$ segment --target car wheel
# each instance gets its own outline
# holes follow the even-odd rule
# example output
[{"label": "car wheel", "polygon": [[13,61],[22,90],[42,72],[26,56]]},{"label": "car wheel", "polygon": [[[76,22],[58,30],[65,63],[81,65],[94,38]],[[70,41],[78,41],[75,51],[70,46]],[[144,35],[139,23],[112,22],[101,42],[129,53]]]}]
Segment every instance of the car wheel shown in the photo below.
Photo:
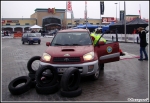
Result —
[{"label": "car wheel", "polygon": [[36,84],[36,92],[39,94],[51,94],[56,93],[59,89],[60,85],[59,87],[59,82],[58,82],[55,84],[50,86],[46,86],[42,87],[44,86],[38,86],[40,85]]},{"label": "car wheel", "polygon": [[24,41],[22,41],[22,44],[24,44]]},{"label": "car wheel", "polygon": [[[26,92],[31,89],[32,81],[30,77],[26,76],[22,76],[20,77],[19,77],[13,80],[9,83],[8,88],[11,94],[17,95],[22,94]],[[22,83],[26,83],[24,85],[18,86],[18,85]]]},{"label": "car wheel", "polygon": [[61,78],[61,86],[64,91],[70,91],[75,90],[79,87],[80,79],[81,79],[79,70],[76,68],[71,67],[67,69],[66,69]]},{"label": "car wheel", "polygon": [[101,63],[99,66],[100,70],[103,71],[104,69],[104,63]]},{"label": "car wheel", "polygon": [[[49,65],[41,67],[36,71],[36,78],[35,76],[36,81],[39,86],[49,86],[53,85],[57,83],[58,75],[58,74],[55,68]],[[47,74],[43,72],[49,72],[51,73],[46,73],[50,76],[45,76],[45,80],[41,80],[41,79],[43,76],[44,73],[45,75]]]},{"label": "car wheel", "polygon": [[98,68],[95,73],[96,74],[92,75],[92,79],[95,80],[97,80],[99,78],[100,74],[100,69]]},{"label": "car wheel", "polygon": [[40,44],[40,41],[37,43]]},{"label": "car wheel", "polygon": [[29,72],[30,73],[31,73],[35,74],[36,72],[37,71],[32,68],[32,63],[36,60],[40,60],[41,56],[35,56],[31,58],[30,58],[28,62],[27,63],[27,68]]},{"label": "car wheel", "polygon": [[60,90],[60,94],[65,97],[76,97],[80,95],[81,95],[82,91],[82,89],[80,88],[75,89],[77,90],[71,91],[65,91],[62,89]]}]

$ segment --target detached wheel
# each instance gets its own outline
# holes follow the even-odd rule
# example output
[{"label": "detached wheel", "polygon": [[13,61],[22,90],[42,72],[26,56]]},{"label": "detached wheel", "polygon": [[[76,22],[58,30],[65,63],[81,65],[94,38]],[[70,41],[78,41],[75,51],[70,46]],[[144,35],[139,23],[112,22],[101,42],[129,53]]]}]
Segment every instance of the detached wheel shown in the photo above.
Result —
[{"label": "detached wheel", "polygon": [[[31,89],[32,81],[30,77],[24,76],[20,76],[22,77],[19,77],[13,80],[9,83],[8,88],[11,94],[17,95],[22,94],[26,92]],[[25,83],[23,85],[19,86],[18,85],[22,83]]]},{"label": "detached wheel", "polygon": [[80,95],[81,95],[82,91],[82,90],[83,89],[79,88],[73,91],[65,91],[62,89],[61,88],[60,94],[65,97],[76,97]]},{"label": "detached wheel", "polygon": [[44,86],[38,86],[40,85],[36,84],[36,92],[39,94],[51,94],[56,93],[59,89],[59,82],[57,82],[57,83],[51,86],[46,86],[42,87]]},{"label": "detached wheel", "polygon": [[30,58],[28,62],[27,63],[27,68],[29,72],[30,73],[35,74],[36,72],[37,71],[32,68],[32,63],[36,60],[40,60],[41,56],[35,56],[31,58]]},{"label": "detached wheel", "polygon": [[79,87],[80,79],[81,79],[79,70],[76,68],[71,67],[71,68],[66,69],[61,78],[61,86],[64,91],[71,91],[75,90]]},{"label": "detached wheel", "polygon": [[[36,74],[36,78],[35,76],[36,81],[39,86],[49,86],[53,85],[57,83],[58,75],[58,74],[55,68],[49,65],[41,67],[37,70]],[[40,79],[44,76],[42,75],[45,75],[45,79],[43,80]]]}]

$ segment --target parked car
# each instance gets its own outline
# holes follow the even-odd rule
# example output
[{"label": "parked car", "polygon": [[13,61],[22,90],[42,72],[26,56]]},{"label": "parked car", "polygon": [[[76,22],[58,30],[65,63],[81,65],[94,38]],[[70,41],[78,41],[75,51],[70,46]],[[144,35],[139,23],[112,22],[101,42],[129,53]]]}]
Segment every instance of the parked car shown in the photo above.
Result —
[{"label": "parked car", "polygon": [[48,46],[48,47],[41,58],[39,68],[40,68],[46,65],[50,65],[54,67],[61,76],[65,70],[70,67],[73,67],[78,68],[81,74],[81,76],[92,76],[95,80],[99,78],[101,66],[103,66],[100,64],[118,61],[120,60],[119,45],[118,39],[117,37],[119,36],[115,36],[116,38],[114,42],[109,42],[106,44],[103,42],[97,42],[99,43],[95,46],[93,46],[93,42],[91,36],[90,38],[90,34],[89,30],[83,29],[70,29],[66,30],[61,30],[56,34],[51,43],[50,42],[46,42],[46,46]]},{"label": "parked car", "polygon": [[22,42],[22,44],[27,43],[30,45],[34,43],[36,43],[40,44],[41,42],[41,33],[24,33],[21,40]]}]

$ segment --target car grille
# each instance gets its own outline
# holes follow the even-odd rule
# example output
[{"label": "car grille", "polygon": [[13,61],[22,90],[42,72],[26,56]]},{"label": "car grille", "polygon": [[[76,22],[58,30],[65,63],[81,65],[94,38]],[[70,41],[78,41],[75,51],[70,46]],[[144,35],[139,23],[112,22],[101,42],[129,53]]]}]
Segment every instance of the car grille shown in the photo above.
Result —
[{"label": "car grille", "polygon": [[80,57],[54,57],[53,60],[53,62],[80,62]]}]

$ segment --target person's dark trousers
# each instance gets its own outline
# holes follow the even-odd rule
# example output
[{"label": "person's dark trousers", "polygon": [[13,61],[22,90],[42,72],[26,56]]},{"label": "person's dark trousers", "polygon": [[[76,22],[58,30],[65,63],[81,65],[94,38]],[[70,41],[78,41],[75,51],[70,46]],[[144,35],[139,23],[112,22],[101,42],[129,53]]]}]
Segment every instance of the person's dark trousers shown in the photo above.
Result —
[{"label": "person's dark trousers", "polygon": [[140,60],[144,60],[143,59],[143,52],[145,57],[144,59],[147,60],[148,60],[148,57],[145,47],[140,47]]}]

